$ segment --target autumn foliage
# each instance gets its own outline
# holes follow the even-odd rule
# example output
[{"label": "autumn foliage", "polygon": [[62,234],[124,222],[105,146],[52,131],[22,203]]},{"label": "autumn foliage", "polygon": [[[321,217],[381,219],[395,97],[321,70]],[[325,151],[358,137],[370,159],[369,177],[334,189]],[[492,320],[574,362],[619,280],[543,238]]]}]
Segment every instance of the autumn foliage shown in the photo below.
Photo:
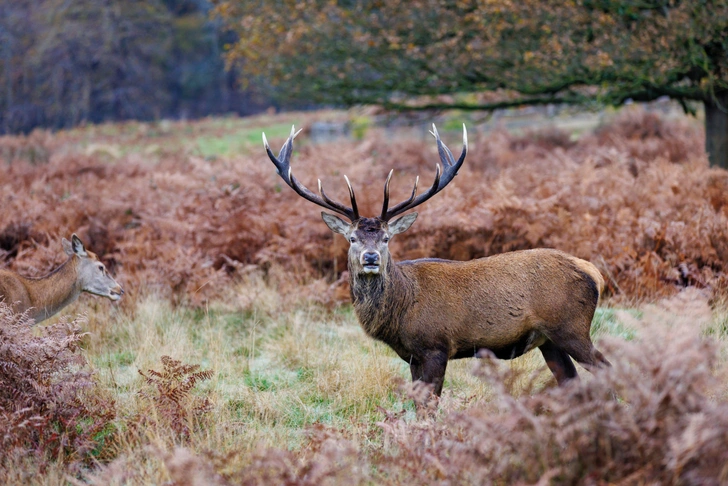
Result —
[{"label": "autumn foliage", "polygon": [[629,99],[651,101],[665,95],[677,100],[716,101],[727,88],[725,55],[728,5],[724,0],[711,0],[702,3],[610,0],[567,2],[532,0],[511,3],[493,2],[428,0],[375,2],[347,2],[278,0],[258,4],[237,0],[213,0],[216,14],[240,37],[227,50],[228,61],[239,62],[244,77],[260,76],[278,86],[277,96],[282,99],[300,97],[338,103],[366,103],[415,108],[424,106],[481,110],[533,104],[599,102],[620,105]]},{"label": "autumn foliage", "polygon": [[[190,431],[194,426],[194,422],[211,409],[211,404],[208,399],[190,396],[190,392],[199,382],[210,379],[214,373],[210,370],[200,371],[200,366],[185,364],[168,356],[161,356],[162,372],[151,369],[146,372],[138,371],[151,390],[141,391],[141,396],[152,403],[159,420],[163,427],[173,430],[178,437],[189,438]],[[143,426],[150,426],[146,422]]]},{"label": "autumn foliage", "polygon": [[[337,281],[346,268],[346,246],[321,223],[318,208],[303,201],[277,177],[261,146],[254,145],[238,155],[206,158],[174,147],[181,132],[195,129],[181,122],[161,135],[145,125],[129,125],[121,143],[141,145],[142,150],[121,153],[113,138],[98,136],[82,150],[72,134],[54,136],[44,132],[0,139],[0,152],[8,162],[0,166],[0,263],[27,276],[40,276],[65,259],[58,240],[74,231],[103,259],[133,296],[151,287],[179,301],[199,303],[223,292],[231,278],[251,272],[277,275],[290,282]],[[412,229],[392,240],[392,253],[398,259],[437,257],[464,260],[517,249],[552,246],[593,262],[604,274],[609,295],[622,299],[650,299],[675,293],[683,285],[711,288],[716,296],[725,297],[728,254],[728,176],[725,171],[708,168],[700,131],[686,120],[669,120],[636,110],[575,141],[557,130],[515,135],[502,131],[479,133],[471,128],[471,147],[463,169],[447,190],[421,208],[419,218]],[[417,174],[425,181],[434,176],[435,144],[429,137],[391,140],[375,129],[363,142],[343,140],[319,145],[310,144],[306,132],[298,137],[292,165],[295,175],[311,188],[319,177],[329,192],[344,198],[343,173],[353,180],[363,214],[378,214],[383,181],[390,168],[394,168],[392,199],[404,199]],[[333,286],[323,300],[348,298],[343,284]],[[459,134],[446,132],[443,137],[453,150],[460,150]],[[168,148],[147,147],[161,138]],[[278,148],[283,138],[270,140]]]}]

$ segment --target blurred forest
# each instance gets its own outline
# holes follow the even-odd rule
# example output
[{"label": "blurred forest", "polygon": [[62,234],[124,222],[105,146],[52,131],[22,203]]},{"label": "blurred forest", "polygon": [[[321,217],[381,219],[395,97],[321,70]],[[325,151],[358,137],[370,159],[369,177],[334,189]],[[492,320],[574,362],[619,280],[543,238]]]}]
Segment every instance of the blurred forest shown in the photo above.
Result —
[{"label": "blurred forest", "polygon": [[237,87],[235,73],[226,70],[221,55],[225,44],[235,40],[232,33],[225,33],[217,22],[209,19],[210,2],[203,0],[0,0],[0,133],[28,132],[36,127],[65,128],[85,122],[132,119],[189,118],[231,112],[243,115],[257,112],[269,105],[249,87],[244,93]]},{"label": "blurred forest", "polygon": [[278,87],[276,96],[348,104],[366,103],[407,110],[457,109],[482,111],[531,105],[566,104],[599,107],[635,101],[644,102],[666,97],[679,101],[687,112],[694,113],[698,105],[705,109],[706,147],[711,163],[728,169],[728,0],[708,0],[697,2],[656,0],[582,0],[571,2],[552,0],[524,0],[517,2],[484,2],[476,0],[398,0],[380,1],[276,0],[253,2],[242,0],[213,0],[216,14],[240,36],[227,52],[228,59],[245,67],[244,76],[253,80],[262,78]]},{"label": "blurred forest", "polygon": [[270,106],[289,108],[374,104],[397,110],[465,110],[488,111],[532,105],[580,105],[592,108],[668,98],[678,101],[689,114],[701,106],[705,112],[706,150],[711,163],[728,169],[728,0],[697,2],[590,0],[565,3],[552,0],[529,0],[515,3],[435,0],[387,1],[272,0],[264,2],[239,0],[0,0],[0,133],[28,132],[36,127],[65,128],[87,122],[114,120],[186,119],[229,112],[252,114]]}]

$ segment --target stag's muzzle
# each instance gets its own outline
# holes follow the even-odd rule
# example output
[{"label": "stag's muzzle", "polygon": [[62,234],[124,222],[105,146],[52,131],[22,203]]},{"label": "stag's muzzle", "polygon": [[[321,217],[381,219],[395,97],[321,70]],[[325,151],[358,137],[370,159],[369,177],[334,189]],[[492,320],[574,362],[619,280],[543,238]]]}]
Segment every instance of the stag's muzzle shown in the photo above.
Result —
[{"label": "stag's muzzle", "polygon": [[379,252],[372,252],[368,251],[361,254],[361,263],[365,274],[366,273],[379,273],[381,258]]}]

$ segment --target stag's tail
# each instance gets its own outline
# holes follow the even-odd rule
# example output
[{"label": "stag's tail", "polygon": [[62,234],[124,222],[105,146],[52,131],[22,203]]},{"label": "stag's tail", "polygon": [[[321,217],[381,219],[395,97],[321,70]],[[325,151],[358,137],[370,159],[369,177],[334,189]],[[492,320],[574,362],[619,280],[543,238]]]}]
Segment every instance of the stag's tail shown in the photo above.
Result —
[{"label": "stag's tail", "polygon": [[603,278],[600,272],[596,266],[589,262],[575,257],[573,257],[573,261],[578,268],[583,271],[593,279],[597,287],[600,296],[602,295],[604,288],[605,283]]}]

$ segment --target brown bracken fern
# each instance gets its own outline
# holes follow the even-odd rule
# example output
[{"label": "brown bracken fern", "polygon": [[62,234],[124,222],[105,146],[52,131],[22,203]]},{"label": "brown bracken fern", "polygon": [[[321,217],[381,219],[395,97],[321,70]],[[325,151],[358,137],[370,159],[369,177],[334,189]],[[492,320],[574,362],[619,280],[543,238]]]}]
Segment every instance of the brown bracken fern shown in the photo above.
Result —
[{"label": "brown bracken fern", "polygon": [[212,408],[212,404],[207,397],[202,398],[193,396],[189,393],[199,382],[210,379],[214,374],[212,370],[199,371],[200,366],[185,364],[168,356],[161,356],[162,368],[161,372],[150,369],[145,373],[139,370],[146,383],[151,386],[154,390],[143,390],[139,394],[153,403],[160,420],[174,431],[177,436],[187,439],[190,435],[195,420],[198,419]]},{"label": "brown bracken fern", "polygon": [[[473,128],[470,155],[452,187],[427,203],[415,227],[392,242],[392,253],[401,260],[428,257],[465,260],[512,250],[540,247],[556,248],[594,262],[606,277],[607,294],[623,299],[651,300],[674,294],[677,288],[692,285],[711,289],[717,297],[728,298],[728,172],[708,167],[703,133],[688,122],[633,110],[573,142],[569,134],[555,129],[519,136],[503,131],[479,133]],[[166,148],[152,164],[131,153],[110,164],[100,153],[86,151],[73,134],[62,132],[18,137],[0,137],[0,149],[13,163],[0,165],[0,264],[29,276],[41,276],[63,260],[55,235],[73,230],[99,254],[112,272],[123,261],[123,282],[129,289],[151,287],[177,302],[196,304],[220,296],[235,277],[253,271],[266,274],[279,265],[285,275],[314,276],[335,279],[346,270],[346,243],[333,238],[312,207],[298,203],[294,191],[282,191],[263,151],[233,154],[234,163],[212,163],[182,150]],[[316,146],[301,138],[296,170],[301,174],[330,173],[323,183],[343,191],[343,181],[332,174],[345,173],[353,180],[381,184],[390,168],[395,168],[391,197],[406,197],[404,181],[432,172],[436,157],[429,142],[405,138],[393,142],[376,132],[364,142],[341,140]],[[16,154],[29,144],[36,144],[49,154],[49,163],[39,166]],[[56,201],[70,186],[83,187],[84,209]],[[360,212],[372,214],[381,207],[381,194],[361,191]],[[157,139],[138,134],[127,143],[159,148]],[[206,124],[180,124],[175,130],[195,130],[197,136],[206,135]],[[121,144],[128,142],[120,132],[98,143]],[[130,292],[120,305],[132,307],[134,297]],[[334,287],[333,294],[347,296],[348,290]],[[187,146],[167,138],[167,147]],[[442,133],[447,141],[458,137]]]},{"label": "brown bracken fern", "polygon": [[80,344],[86,334],[79,327],[81,320],[64,320],[33,332],[33,322],[24,315],[14,314],[8,306],[0,301],[0,480],[3,476],[3,470],[19,457],[34,455],[41,462],[51,458],[64,458],[72,467],[89,459],[101,440],[110,433],[110,424],[115,416],[114,402],[100,391],[94,376],[80,350]]}]

